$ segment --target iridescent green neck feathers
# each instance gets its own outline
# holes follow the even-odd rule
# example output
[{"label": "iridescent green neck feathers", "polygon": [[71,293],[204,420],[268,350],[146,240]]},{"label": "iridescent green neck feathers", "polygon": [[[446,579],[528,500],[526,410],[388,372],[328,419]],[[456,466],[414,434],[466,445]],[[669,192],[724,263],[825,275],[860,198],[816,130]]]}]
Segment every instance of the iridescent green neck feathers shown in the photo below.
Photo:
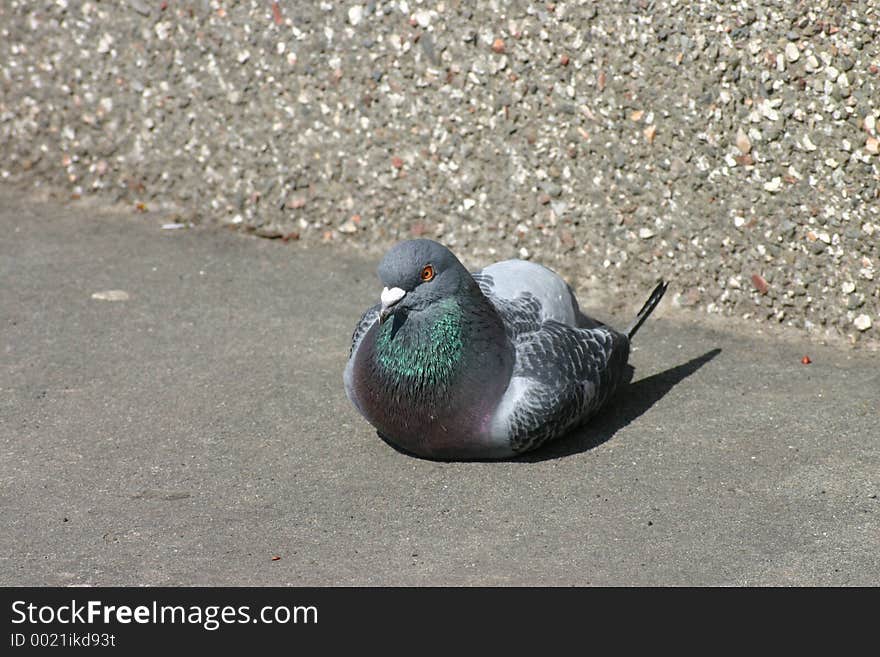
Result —
[{"label": "iridescent green neck feathers", "polygon": [[395,322],[390,319],[379,326],[375,344],[375,360],[378,368],[386,379],[399,383],[404,380],[419,387],[442,387],[449,384],[460,364],[463,351],[463,318],[460,306],[454,299],[446,299],[439,304],[439,308],[427,317],[421,317],[416,313],[411,313],[398,328],[394,326]]}]

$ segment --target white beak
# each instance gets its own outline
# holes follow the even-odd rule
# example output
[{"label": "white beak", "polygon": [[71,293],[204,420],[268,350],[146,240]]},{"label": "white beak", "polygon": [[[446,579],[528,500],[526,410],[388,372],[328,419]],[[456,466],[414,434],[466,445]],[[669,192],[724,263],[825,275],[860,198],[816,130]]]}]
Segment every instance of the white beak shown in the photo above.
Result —
[{"label": "white beak", "polygon": [[392,288],[384,287],[380,296],[381,308],[379,315],[379,320],[380,324],[385,320],[390,313],[390,309],[402,299],[406,293],[403,289],[395,287]]}]

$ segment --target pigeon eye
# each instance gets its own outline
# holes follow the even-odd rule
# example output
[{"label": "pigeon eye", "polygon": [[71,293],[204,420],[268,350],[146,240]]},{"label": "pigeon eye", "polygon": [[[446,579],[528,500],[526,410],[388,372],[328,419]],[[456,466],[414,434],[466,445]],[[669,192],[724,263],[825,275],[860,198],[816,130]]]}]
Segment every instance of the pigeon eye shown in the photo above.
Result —
[{"label": "pigeon eye", "polygon": [[423,282],[427,282],[433,279],[435,275],[434,267],[431,264],[424,266],[420,273],[420,277]]}]

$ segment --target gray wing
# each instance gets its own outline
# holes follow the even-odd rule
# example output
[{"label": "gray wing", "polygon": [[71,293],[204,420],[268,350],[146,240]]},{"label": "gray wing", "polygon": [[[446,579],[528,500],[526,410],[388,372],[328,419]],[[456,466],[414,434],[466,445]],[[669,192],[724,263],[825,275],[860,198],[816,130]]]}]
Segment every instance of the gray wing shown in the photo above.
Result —
[{"label": "gray wing", "polygon": [[471,272],[471,276],[478,285],[483,293],[483,294],[488,296],[493,295],[494,281],[493,277],[482,270]]},{"label": "gray wing", "polygon": [[377,321],[380,308],[379,303],[366,311],[358,322],[353,333],[348,361],[344,370],[343,377],[344,387],[348,397],[359,411],[363,414],[361,407],[354,390],[354,384],[353,379],[354,373],[355,353],[363,338],[373,324]]},{"label": "gray wing", "polygon": [[493,277],[482,272],[471,274],[483,293],[495,307],[501,316],[509,339],[515,340],[517,336],[539,330],[542,320],[542,305],[532,294],[522,293],[514,299],[508,299],[502,298],[495,294]]},{"label": "gray wing", "polygon": [[500,403],[492,422],[493,438],[508,441],[514,452],[524,452],[564,433],[585,421],[608,400],[625,374],[629,350],[629,342],[626,336],[581,314],[572,295],[573,325],[546,318],[548,313],[537,296],[525,291],[514,298],[503,298],[498,295],[491,275],[478,271],[473,276],[484,294],[495,306],[502,318],[515,351],[515,362],[510,385]]},{"label": "gray wing", "polygon": [[495,303],[500,300],[516,300],[524,293],[530,294],[539,302],[538,317],[544,320],[552,319],[567,325],[585,328],[595,328],[605,326],[602,322],[586,315],[581,311],[574,293],[570,286],[550,269],[534,263],[518,260],[510,260],[491,265],[472,274],[484,295]]},{"label": "gray wing", "polygon": [[557,437],[587,420],[610,398],[624,375],[629,351],[629,343],[626,336],[604,327],[588,329],[567,326],[551,320],[543,323],[537,331],[518,335],[514,342],[516,357],[511,385],[494,418],[493,426],[505,434],[515,453],[535,448],[547,440]]},{"label": "gray wing", "polygon": [[380,304],[377,304],[366,310],[357,324],[353,333],[349,355],[350,359],[365,334],[378,318],[380,308]]}]

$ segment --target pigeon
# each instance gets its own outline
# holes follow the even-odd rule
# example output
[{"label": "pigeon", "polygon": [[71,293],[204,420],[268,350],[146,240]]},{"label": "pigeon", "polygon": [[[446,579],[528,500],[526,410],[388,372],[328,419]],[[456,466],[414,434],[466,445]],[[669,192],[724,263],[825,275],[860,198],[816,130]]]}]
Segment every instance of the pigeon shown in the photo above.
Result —
[{"label": "pigeon", "polygon": [[498,262],[470,273],[447,247],[426,238],[398,242],[387,252],[377,270],[383,286],[379,303],[367,309],[355,327],[343,380],[348,399],[386,442],[408,454],[439,460],[489,460],[509,458],[534,449],[586,423],[606,403],[631,369],[627,364],[632,338],[663,297],[668,284],[660,281],[632,323],[622,333],[582,313],[571,287],[550,268],[521,259]]}]

